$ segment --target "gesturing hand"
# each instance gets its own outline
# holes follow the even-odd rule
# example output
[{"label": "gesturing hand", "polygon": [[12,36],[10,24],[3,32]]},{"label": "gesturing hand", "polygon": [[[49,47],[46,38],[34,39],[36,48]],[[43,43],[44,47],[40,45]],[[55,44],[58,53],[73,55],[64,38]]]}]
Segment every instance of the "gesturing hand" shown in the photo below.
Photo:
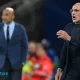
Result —
[{"label": "gesturing hand", "polygon": [[62,72],[60,72],[58,71],[55,76],[55,80],[61,80]]},{"label": "gesturing hand", "polygon": [[59,37],[57,38],[60,38],[64,40],[70,41],[71,40],[71,36],[69,36],[69,35],[66,31],[62,30],[60,30],[55,34]]}]

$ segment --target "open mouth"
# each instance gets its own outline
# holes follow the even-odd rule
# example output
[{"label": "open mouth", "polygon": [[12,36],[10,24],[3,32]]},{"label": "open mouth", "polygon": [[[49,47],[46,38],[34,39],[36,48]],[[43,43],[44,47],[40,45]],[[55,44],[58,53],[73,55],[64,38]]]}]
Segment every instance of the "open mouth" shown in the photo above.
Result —
[{"label": "open mouth", "polygon": [[77,18],[74,16],[72,16],[72,19],[75,20]]}]

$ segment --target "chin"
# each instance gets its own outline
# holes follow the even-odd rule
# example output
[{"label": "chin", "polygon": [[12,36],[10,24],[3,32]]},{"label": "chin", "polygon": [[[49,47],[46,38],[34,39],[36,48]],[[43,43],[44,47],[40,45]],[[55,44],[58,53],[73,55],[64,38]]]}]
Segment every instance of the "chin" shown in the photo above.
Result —
[{"label": "chin", "polygon": [[73,20],[74,23],[78,23],[78,21]]}]

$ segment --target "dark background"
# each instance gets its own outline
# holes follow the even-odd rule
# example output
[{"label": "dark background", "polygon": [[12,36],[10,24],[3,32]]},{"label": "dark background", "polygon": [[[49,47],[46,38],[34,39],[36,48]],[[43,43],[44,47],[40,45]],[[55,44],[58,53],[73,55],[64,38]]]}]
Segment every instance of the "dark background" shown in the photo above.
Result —
[{"label": "dark background", "polygon": [[45,0],[45,4],[43,5],[45,5],[44,10],[44,35],[46,39],[47,37],[48,41],[49,39],[52,44],[52,46],[58,55],[60,55],[61,50],[63,42],[63,40],[59,39],[57,39],[56,32],[59,30],[64,29],[64,28],[66,25],[67,24],[72,22],[71,17],[71,15],[69,11],[72,7],[73,4],[79,1],[76,0]]},{"label": "dark background", "polygon": [[[28,36],[29,42],[30,40],[41,41],[41,39],[45,38],[49,40],[51,43],[52,49],[53,47],[59,57],[61,49],[63,42],[63,41],[59,39],[57,39],[56,32],[61,29],[65,29],[63,28],[67,25],[65,24],[72,22],[71,20],[71,16],[69,11],[74,3],[79,2],[79,0],[1,0],[0,5],[0,16],[2,15],[1,14],[2,10],[6,7],[11,7],[15,9],[16,18],[15,21],[20,23],[24,25],[26,29]],[[31,4],[27,3],[30,1],[31,1]],[[0,17],[0,21],[1,21],[1,17]]]}]

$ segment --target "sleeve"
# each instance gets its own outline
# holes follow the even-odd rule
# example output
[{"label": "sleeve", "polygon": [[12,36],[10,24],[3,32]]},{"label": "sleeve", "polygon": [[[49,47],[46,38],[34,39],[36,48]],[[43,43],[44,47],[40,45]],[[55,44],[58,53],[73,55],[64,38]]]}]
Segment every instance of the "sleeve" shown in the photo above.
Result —
[{"label": "sleeve", "polygon": [[26,58],[28,51],[28,40],[26,32],[24,27],[22,25],[22,38],[21,43],[22,41],[21,45],[22,49],[22,54],[21,52],[22,56],[21,54],[22,60],[22,64],[24,64],[26,60]]},{"label": "sleeve", "polygon": [[[75,46],[76,47],[80,47],[80,38],[76,38],[73,36],[71,36],[70,44]],[[79,32],[79,34],[80,34],[80,33]]]},{"label": "sleeve", "polygon": [[49,65],[47,61],[46,65],[45,63],[41,70],[36,70],[35,73],[36,76],[45,76],[43,77],[48,76],[52,73],[53,68],[52,70],[52,65],[50,63]]},{"label": "sleeve", "polygon": [[[67,50],[67,41],[64,40],[64,42],[61,52],[60,61],[59,68],[61,68],[63,70],[65,66],[66,62]],[[63,29],[70,35],[71,30],[70,32],[71,29],[71,26],[70,25],[72,24],[67,24],[65,28]],[[69,43],[69,42],[68,41],[68,43]]]},{"label": "sleeve", "polygon": [[[65,27],[65,31],[69,33],[71,37],[71,40],[69,42],[70,45],[74,45],[76,47],[80,47],[80,35],[79,35],[80,33],[80,28],[76,29],[74,26],[73,28],[74,24],[69,24]],[[76,33],[77,31],[76,36],[78,36],[78,37],[75,38],[74,34],[75,36],[75,31]],[[71,31],[73,31],[73,34],[71,36]]]},{"label": "sleeve", "polygon": [[61,52],[60,60],[60,64],[59,68],[61,68],[63,70],[66,62],[67,50],[66,42],[64,40],[64,44]]}]

